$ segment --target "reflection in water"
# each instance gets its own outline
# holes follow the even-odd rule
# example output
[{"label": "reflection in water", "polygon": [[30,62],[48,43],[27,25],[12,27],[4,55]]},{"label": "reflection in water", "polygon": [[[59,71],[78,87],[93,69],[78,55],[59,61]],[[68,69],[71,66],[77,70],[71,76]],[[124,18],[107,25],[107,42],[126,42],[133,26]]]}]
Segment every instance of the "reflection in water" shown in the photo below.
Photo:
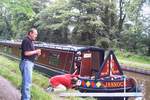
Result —
[{"label": "reflection in water", "polygon": [[[131,72],[124,72],[124,74],[128,76],[136,79],[138,83],[138,84],[143,85],[143,90],[144,98],[141,100],[150,100],[150,76],[149,75],[145,75]],[[130,99],[130,100],[134,100],[134,99]],[[138,99],[136,99],[136,100],[140,100]]]}]

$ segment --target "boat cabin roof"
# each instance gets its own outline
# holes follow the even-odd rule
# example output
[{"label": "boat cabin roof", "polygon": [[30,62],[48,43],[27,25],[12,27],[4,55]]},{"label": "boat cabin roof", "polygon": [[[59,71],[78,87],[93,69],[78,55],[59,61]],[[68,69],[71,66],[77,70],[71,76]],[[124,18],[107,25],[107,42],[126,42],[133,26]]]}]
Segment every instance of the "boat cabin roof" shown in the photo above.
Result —
[{"label": "boat cabin roof", "polygon": [[49,43],[45,44],[36,44],[37,48],[38,47],[50,48],[63,50],[72,51],[78,51],[91,50],[100,51],[98,50],[103,51],[105,50],[103,49],[98,47],[90,46],[74,45],[68,44],[56,44],[52,43]]},{"label": "boat cabin roof", "polygon": [[[67,44],[60,44],[52,43],[48,43],[37,41],[35,41],[35,46],[40,48],[44,48],[42,47],[49,49],[57,49],[61,50],[74,51],[74,52],[78,51],[91,50],[100,51],[104,52],[104,49],[98,47],[92,46],[79,45]],[[13,45],[11,44],[16,45],[21,45],[21,41],[17,41],[5,40],[0,40],[0,44]]]}]

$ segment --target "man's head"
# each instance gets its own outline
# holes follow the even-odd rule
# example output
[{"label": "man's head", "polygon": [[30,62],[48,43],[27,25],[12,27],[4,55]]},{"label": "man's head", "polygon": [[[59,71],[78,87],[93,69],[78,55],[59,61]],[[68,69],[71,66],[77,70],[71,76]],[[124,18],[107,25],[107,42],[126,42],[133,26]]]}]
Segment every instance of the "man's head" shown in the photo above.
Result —
[{"label": "man's head", "polygon": [[27,33],[30,39],[34,41],[35,40],[36,40],[38,34],[37,29],[33,28],[32,28],[27,32],[29,33]]},{"label": "man's head", "polygon": [[78,80],[78,78],[76,77],[72,77],[71,82],[73,83],[71,84],[76,84],[76,83]]}]

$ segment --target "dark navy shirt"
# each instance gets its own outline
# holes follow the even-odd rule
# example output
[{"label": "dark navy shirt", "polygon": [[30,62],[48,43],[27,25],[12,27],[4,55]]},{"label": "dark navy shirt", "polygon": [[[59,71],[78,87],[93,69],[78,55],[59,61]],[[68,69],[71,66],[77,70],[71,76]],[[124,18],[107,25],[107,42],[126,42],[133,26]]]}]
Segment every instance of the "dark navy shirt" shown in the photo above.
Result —
[{"label": "dark navy shirt", "polygon": [[29,37],[25,37],[22,42],[21,47],[21,51],[22,49],[21,54],[21,58],[22,60],[26,59],[31,61],[34,62],[35,61],[36,53],[35,55],[27,56],[23,55],[25,54],[25,51],[31,51],[35,50],[35,48],[32,41]]}]

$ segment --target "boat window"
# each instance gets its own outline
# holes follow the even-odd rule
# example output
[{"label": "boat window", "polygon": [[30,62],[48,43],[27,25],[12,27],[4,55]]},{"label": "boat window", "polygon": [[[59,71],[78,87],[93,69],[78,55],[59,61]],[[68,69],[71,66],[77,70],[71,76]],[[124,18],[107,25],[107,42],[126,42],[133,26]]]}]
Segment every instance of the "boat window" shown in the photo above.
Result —
[{"label": "boat window", "polygon": [[49,64],[54,66],[58,66],[59,65],[59,61],[60,55],[58,52],[50,52],[49,55]]},{"label": "boat window", "polygon": [[107,60],[103,67],[101,72],[100,75],[102,77],[104,77],[109,76],[110,68],[110,60]]},{"label": "boat window", "polygon": [[119,66],[114,60],[113,58],[112,63],[113,67],[112,68],[112,73],[113,75],[117,75],[118,73],[118,76],[121,72],[119,70]]},{"label": "boat window", "polygon": [[110,51],[104,62],[102,66],[99,75],[100,73],[100,77],[103,77],[115,75],[123,75],[123,73],[117,60],[113,52],[114,51]]},{"label": "boat window", "polygon": [[63,57],[65,57],[63,65],[65,70],[68,71],[69,71],[71,66],[72,66],[73,58],[73,53],[68,53]]}]

